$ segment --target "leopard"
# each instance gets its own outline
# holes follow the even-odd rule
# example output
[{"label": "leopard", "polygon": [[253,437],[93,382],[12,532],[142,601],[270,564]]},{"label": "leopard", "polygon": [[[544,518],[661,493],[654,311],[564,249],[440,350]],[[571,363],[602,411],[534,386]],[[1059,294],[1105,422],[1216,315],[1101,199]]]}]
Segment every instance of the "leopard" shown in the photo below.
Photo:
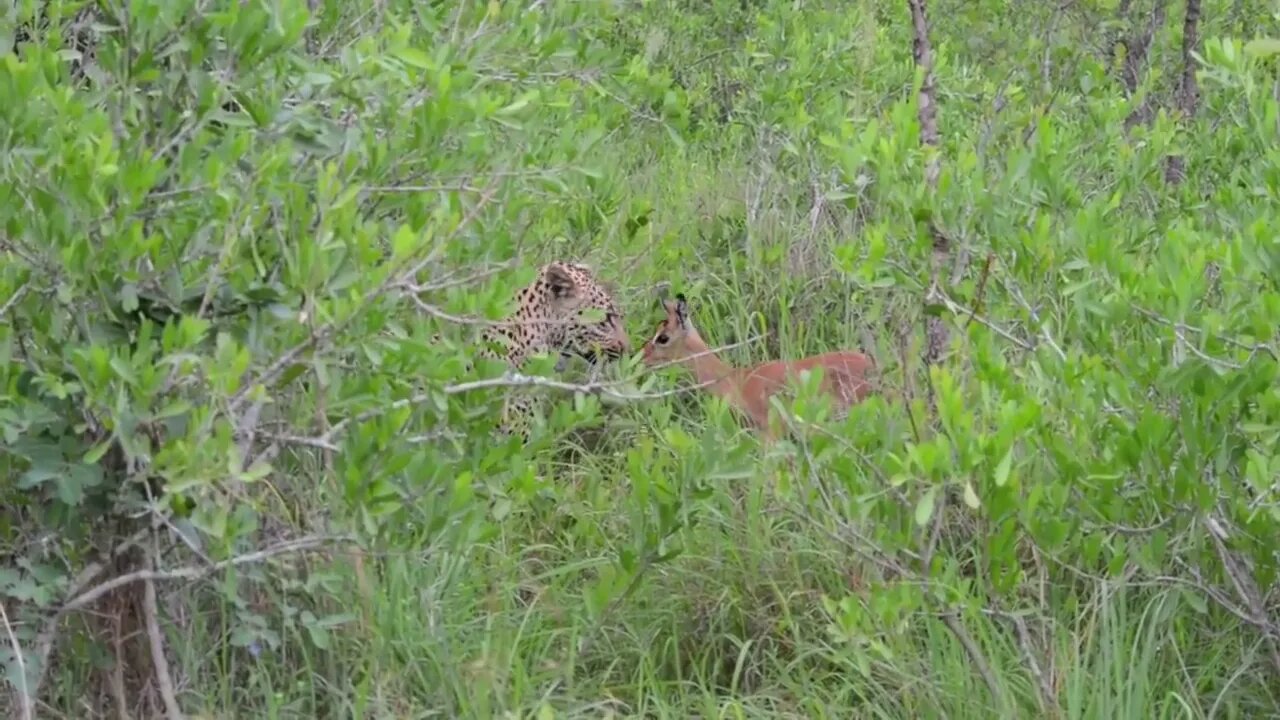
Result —
[{"label": "leopard", "polygon": [[[625,316],[611,289],[604,284],[589,265],[566,261],[554,261],[541,266],[533,282],[516,293],[516,310],[505,320],[488,328],[481,334],[477,357],[504,362],[510,371],[519,371],[530,357],[541,354],[558,355],[557,371],[576,355],[593,365],[620,360],[631,351],[631,343],[625,328]],[[532,417],[538,408],[538,399],[527,393],[511,392],[505,399],[502,415],[495,429],[500,437],[518,436],[523,445],[531,442]]]}]

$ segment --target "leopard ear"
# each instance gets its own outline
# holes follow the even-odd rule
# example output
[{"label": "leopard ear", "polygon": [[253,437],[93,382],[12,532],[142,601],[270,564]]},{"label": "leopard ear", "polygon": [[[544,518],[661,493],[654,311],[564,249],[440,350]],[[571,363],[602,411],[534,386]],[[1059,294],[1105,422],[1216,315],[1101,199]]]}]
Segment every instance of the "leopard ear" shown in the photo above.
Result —
[{"label": "leopard ear", "polygon": [[554,298],[561,299],[572,297],[577,291],[577,282],[569,268],[560,263],[552,263],[546,266],[544,276]]}]

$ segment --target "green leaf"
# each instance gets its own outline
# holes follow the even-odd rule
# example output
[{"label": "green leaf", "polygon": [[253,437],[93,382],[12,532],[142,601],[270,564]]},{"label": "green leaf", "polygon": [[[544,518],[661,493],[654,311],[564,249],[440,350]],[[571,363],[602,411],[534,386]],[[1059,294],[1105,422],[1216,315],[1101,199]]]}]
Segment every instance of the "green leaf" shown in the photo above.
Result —
[{"label": "green leaf", "polygon": [[395,52],[395,56],[407,64],[423,70],[430,70],[432,66],[431,60],[426,53],[416,48],[408,47],[404,47]]},{"label": "green leaf", "polygon": [[1003,487],[1007,484],[1011,471],[1013,448],[1011,447],[1006,453],[997,466],[994,473],[994,481],[997,487]]},{"label": "green leaf", "polygon": [[34,465],[22,475],[17,484],[18,489],[30,489],[59,476],[63,472],[64,468],[60,463],[53,465]]},{"label": "green leaf", "polygon": [[122,287],[120,300],[123,311],[127,313],[131,313],[137,310],[139,306],[138,297],[138,289],[136,285],[132,283],[127,283]]},{"label": "green leaf", "polygon": [[272,467],[268,462],[261,460],[255,460],[244,472],[240,474],[240,480],[246,482],[252,482],[260,480],[266,477],[271,473]]},{"label": "green leaf", "polygon": [[916,524],[922,527],[928,524],[933,514],[935,505],[937,488],[935,486],[928,489],[920,499],[916,507],[914,516]]},{"label": "green leaf", "polygon": [[1244,52],[1249,55],[1263,59],[1280,54],[1280,39],[1272,38],[1257,38],[1246,43],[1244,47]]},{"label": "green leaf", "polygon": [[392,241],[393,257],[399,259],[407,257],[413,252],[417,245],[417,236],[408,225],[402,224],[397,228]]},{"label": "green leaf", "polygon": [[326,650],[330,647],[328,631],[323,628],[308,624],[307,628],[310,639],[317,649]]},{"label": "green leaf", "polygon": [[518,112],[529,105],[532,100],[538,96],[538,91],[530,91],[523,94],[510,104],[496,111],[496,114],[501,116],[510,115]]},{"label": "green leaf", "polygon": [[972,509],[977,510],[980,506],[980,501],[972,485],[969,481],[966,481],[964,487],[964,502]]}]

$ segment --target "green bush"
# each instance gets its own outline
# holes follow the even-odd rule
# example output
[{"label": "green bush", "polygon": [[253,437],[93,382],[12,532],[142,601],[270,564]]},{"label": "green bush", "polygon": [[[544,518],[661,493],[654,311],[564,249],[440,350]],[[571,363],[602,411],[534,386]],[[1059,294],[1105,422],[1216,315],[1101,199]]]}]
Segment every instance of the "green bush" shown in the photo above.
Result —
[{"label": "green bush", "polygon": [[[1168,5],[1132,94],[1122,70],[1152,6],[1104,3],[1008,7],[988,1],[931,4],[942,144],[939,187],[926,188],[907,3],[761,0],[518,3],[156,2],[18,2],[0,23],[0,543],[1,657],[11,691],[10,715],[163,714],[169,701],[196,717],[651,716],[1261,717],[1280,712],[1280,379],[1278,375],[1280,178],[1275,18],[1238,16],[1226,0],[1203,3],[1195,116],[1177,111],[1184,5]],[[789,402],[794,438],[765,451],[720,400],[674,389],[690,381],[678,370],[642,373],[633,358],[589,379],[574,365],[555,387],[520,388],[549,398],[545,425],[528,448],[490,434],[505,393],[536,382],[467,363],[479,324],[503,317],[541,262],[584,260],[615,286],[637,347],[657,324],[652,289],[667,282],[691,297],[695,321],[736,365],[861,345],[878,358],[885,392],[835,423],[810,383]],[[921,365],[924,316],[943,317],[953,340],[938,366]],[[930,296],[930,226],[950,237],[957,265]],[[550,374],[548,358],[523,369],[527,376]]]}]

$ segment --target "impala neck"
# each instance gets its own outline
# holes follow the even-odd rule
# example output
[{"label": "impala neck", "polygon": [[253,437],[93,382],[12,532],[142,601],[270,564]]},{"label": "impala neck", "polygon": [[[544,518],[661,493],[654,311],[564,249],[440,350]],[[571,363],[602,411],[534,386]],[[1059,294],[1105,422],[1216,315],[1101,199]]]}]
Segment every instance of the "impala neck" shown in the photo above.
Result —
[{"label": "impala neck", "polygon": [[685,339],[685,346],[689,354],[684,362],[691,368],[700,384],[708,384],[706,389],[712,393],[726,397],[730,396],[735,386],[735,368],[724,362],[715,355],[695,330],[690,329]]}]

